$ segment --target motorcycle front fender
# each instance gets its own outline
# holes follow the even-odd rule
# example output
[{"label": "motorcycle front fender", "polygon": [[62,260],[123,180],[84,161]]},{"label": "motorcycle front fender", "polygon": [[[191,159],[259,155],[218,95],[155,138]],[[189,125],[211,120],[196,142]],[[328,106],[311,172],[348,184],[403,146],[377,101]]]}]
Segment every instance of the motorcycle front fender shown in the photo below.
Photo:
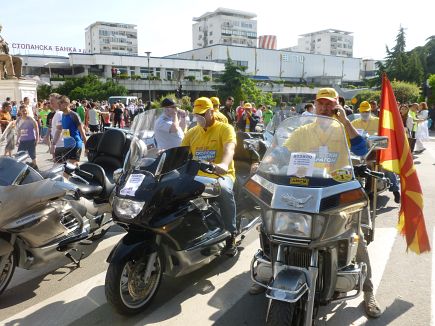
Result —
[{"label": "motorcycle front fender", "polygon": [[306,273],[302,270],[289,267],[281,270],[268,286],[266,292],[266,296],[270,299],[288,302],[291,303],[297,302],[309,289]]},{"label": "motorcycle front fender", "polygon": [[109,263],[121,263],[128,259],[138,259],[145,255],[155,252],[157,248],[156,243],[156,235],[152,233],[148,232],[129,232],[120,240],[112,250],[109,255],[106,261]]}]

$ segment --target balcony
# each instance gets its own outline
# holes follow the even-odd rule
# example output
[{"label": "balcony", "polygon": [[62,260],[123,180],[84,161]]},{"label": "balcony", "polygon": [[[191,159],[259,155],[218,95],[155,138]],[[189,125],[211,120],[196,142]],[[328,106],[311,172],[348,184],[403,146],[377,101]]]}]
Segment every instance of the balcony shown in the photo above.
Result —
[{"label": "balcony", "polygon": [[[172,92],[179,86],[179,82],[175,80],[153,80],[149,81],[146,79],[134,80],[128,79],[123,80],[118,80],[117,83],[126,87],[130,91],[141,91],[148,90],[148,85],[150,85],[150,91],[163,91]],[[219,83],[212,81],[207,82],[203,81],[196,81],[182,80],[181,83],[183,90],[188,91],[205,91],[210,92],[216,90],[212,87],[219,84]]]}]

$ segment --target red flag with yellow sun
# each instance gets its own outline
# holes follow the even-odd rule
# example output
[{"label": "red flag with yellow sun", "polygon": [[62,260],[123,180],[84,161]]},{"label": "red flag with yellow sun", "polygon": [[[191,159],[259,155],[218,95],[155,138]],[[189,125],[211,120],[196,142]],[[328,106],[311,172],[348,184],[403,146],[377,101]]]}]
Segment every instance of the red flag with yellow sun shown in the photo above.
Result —
[{"label": "red flag with yellow sun", "polygon": [[423,210],[423,196],[420,184],[414,164],[412,155],[401,117],[397,105],[396,99],[390,82],[384,74],[382,85],[379,130],[379,135],[384,136],[388,136],[389,140],[388,148],[380,151],[379,158],[380,165],[386,170],[394,172],[400,176],[401,190],[401,205],[399,215],[399,223],[398,227],[400,231],[406,238],[407,244],[407,248],[419,254],[430,250],[430,245],[425,225]]}]

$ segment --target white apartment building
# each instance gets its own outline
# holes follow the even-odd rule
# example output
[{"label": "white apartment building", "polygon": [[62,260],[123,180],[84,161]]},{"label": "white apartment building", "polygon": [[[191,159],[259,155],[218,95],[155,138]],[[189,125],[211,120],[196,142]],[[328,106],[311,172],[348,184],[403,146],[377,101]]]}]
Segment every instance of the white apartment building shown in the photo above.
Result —
[{"label": "white apartment building", "polygon": [[288,50],[300,52],[318,54],[338,56],[349,57],[353,57],[353,39],[352,32],[349,32],[333,29],[324,30],[301,35],[300,36],[297,46],[282,50]]},{"label": "white apartment building", "polygon": [[86,53],[95,54],[99,53],[104,54],[138,55],[137,26],[132,24],[115,23],[98,21],[85,28],[85,49]]},{"label": "white apartment building", "polygon": [[256,14],[237,10],[222,8],[218,8],[213,12],[207,12],[199,17],[192,18],[196,22],[192,26],[192,41],[193,49],[196,49],[218,44],[256,47],[257,31],[257,21],[255,20]]}]

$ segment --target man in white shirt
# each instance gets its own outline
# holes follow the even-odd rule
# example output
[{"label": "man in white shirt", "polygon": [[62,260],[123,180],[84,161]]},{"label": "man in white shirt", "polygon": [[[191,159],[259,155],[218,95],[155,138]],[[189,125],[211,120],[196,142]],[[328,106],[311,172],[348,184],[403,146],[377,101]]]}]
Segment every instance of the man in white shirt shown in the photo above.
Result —
[{"label": "man in white shirt", "polygon": [[[62,111],[59,110],[59,100],[61,96],[61,95],[56,93],[52,93],[49,97],[50,106],[55,110],[55,113],[52,119],[51,124],[51,136],[53,140],[56,132],[56,127],[62,120]],[[62,135],[60,135],[56,144],[52,145],[55,146],[55,150],[53,156],[53,160],[56,161],[62,161],[62,158],[64,154],[64,141]]]},{"label": "man in white shirt", "polygon": [[163,114],[158,118],[155,124],[154,131],[154,136],[157,143],[157,147],[160,149],[167,149],[180,146],[182,140],[184,136],[184,131],[186,124],[186,113],[182,110],[180,110],[176,107],[175,102],[168,98],[166,98],[162,101],[161,105],[164,110]]},{"label": "man in white shirt", "polygon": [[302,114],[302,116],[306,116],[313,115],[314,113],[314,105],[311,103],[307,103],[304,108],[305,110]]}]

